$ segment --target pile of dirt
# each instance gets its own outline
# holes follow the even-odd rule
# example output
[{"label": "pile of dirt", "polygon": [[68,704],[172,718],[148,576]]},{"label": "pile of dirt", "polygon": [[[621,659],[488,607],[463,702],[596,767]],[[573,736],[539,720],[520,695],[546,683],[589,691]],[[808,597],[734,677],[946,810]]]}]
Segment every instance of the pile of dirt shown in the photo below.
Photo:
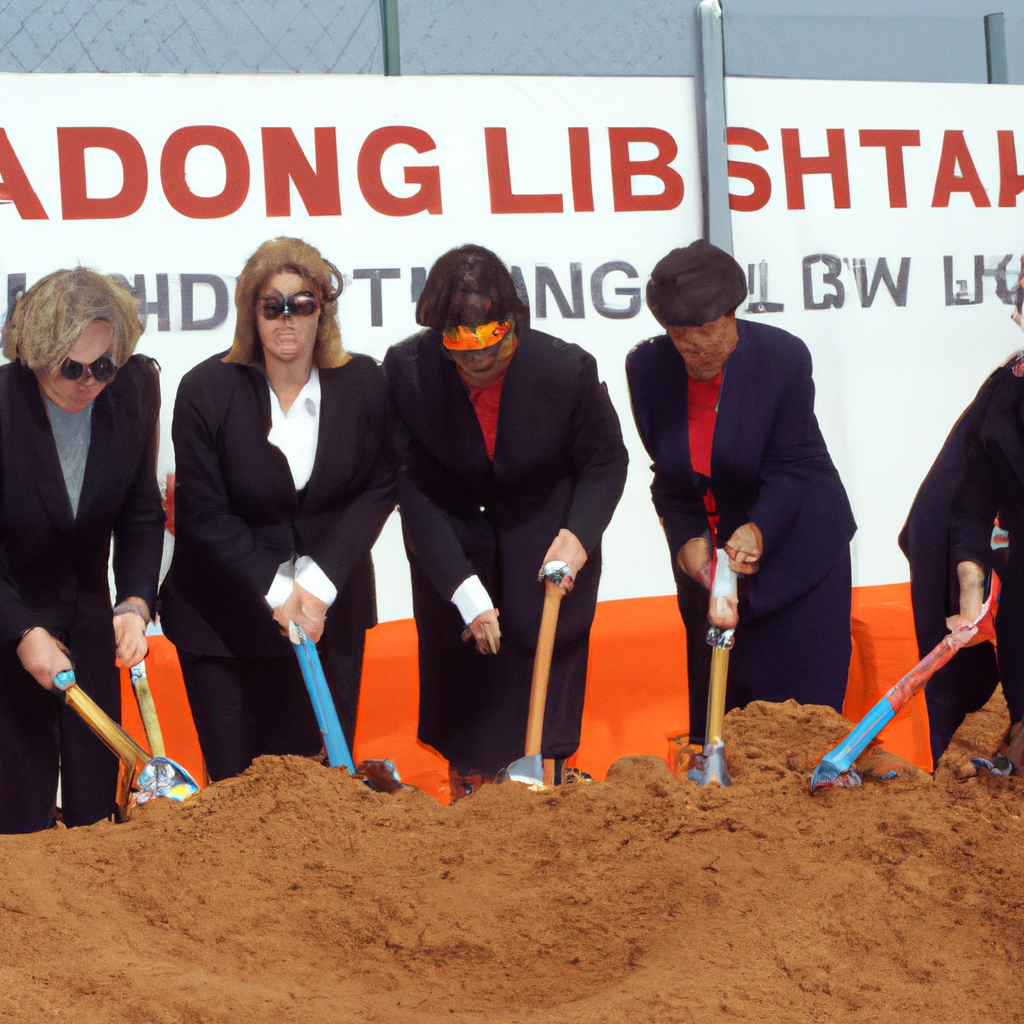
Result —
[{"label": "pile of dirt", "polygon": [[521,1024],[673,1024],[701,1020],[929,1022],[1024,1019],[1018,988],[1022,972],[1020,852],[1024,838],[1021,780],[968,777],[962,766],[972,754],[994,750],[1006,718],[997,700],[966,724],[933,778],[902,763],[896,780],[808,795],[809,771],[849,726],[828,708],[756,704],[725,719],[732,788],[697,788],[651,757],[626,758],[613,765],[606,783],[576,784],[538,795],[513,784],[487,787],[447,809],[417,790],[383,797],[339,772],[299,758],[262,758],[241,777],[215,785],[181,806],[164,800],[141,809],[130,823],[0,838],[3,876],[0,1019],[25,1023],[66,1018],[78,1024],[262,1024],[339,1022]]}]

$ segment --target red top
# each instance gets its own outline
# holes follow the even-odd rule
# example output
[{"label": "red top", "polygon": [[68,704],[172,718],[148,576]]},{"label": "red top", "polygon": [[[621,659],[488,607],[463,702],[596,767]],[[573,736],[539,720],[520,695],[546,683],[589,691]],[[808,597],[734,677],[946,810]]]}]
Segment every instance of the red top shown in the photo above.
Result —
[{"label": "red top", "polygon": [[467,384],[472,402],[484,437],[488,457],[493,461],[494,455],[501,392],[504,375],[495,382],[487,387],[477,387]]},{"label": "red top", "polygon": [[706,477],[711,477],[711,460],[712,444],[716,420],[719,395],[723,375],[721,370],[711,381],[699,381],[688,377],[688,425],[691,462],[695,471]]}]

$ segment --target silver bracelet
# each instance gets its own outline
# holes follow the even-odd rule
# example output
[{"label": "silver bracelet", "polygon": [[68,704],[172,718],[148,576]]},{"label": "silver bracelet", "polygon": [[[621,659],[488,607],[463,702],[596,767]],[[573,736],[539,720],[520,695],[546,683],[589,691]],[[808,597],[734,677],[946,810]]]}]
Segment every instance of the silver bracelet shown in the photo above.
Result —
[{"label": "silver bracelet", "polygon": [[128,601],[124,601],[113,607],[113,616],[116,617],[122,614],[130,613],[134,613],[140,616],[148,626],[149,621],[148,617],[140,607],[133,602]]}]

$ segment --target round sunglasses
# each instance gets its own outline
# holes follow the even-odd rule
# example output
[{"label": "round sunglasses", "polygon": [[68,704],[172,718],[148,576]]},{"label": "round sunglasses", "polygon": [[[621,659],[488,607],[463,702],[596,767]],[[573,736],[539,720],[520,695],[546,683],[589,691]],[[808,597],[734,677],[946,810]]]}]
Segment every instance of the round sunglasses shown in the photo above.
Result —
[{"label": "round sunglasses", "polygon": [[117,366],[109,353],[104,353],[91,363],[86,364],[67,358],[60,368],[61,375],[66,379],[72,381],[78,380],[87,374],[93,378],[99,383],[106,384],[113,380],[117,372]]},{"label": "round sunglasses", "polygon": [[319,308],[319,304],[313,293],[307,290],[302,290],[287,296],[280,301],[268,296],[262,297],[260,301],[260,312],[264,319],[271,321],[283,316],[309,317],[315,314]]}]

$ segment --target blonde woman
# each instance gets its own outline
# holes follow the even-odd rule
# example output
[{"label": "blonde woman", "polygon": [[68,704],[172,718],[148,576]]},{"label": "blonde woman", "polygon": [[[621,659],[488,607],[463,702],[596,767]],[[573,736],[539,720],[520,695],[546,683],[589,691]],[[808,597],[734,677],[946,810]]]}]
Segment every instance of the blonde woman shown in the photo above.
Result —
[{"label": "blonde woman", "polygon": [[394,504],[395,468],[387,425],[385,389],[380,369],[372,358],[345,352],[335,311],[342,279],[316,248],[296,238],[279,238],[263,243],[246,264],[236,286],[236,332],[230,351],[202,362],[184,377],[177,393],[172,430],[176,463],[176,530],[174,558],[162,591],[163,628],[178,648],[185,683],[209,774],[215,780],[240,773],[261,754],[316,755],[322,743],[286,631],[291,619],[316,640],[350,745],[353,737],[365,632],[377,620],[371,548]]},{"label": "blonde woman", "polygon": [[[4,352],[11,362],[0,369],[0,647],[0,832],[31,832],[53,827],[59,768],[62,782],[61,818],[67,826],[90,824],[114,814],[118,762],[67,705],[51,693],[53,676],[73,666],[83,687],[115,721],[120,715],[120,690],[115,654],[126,667],[138,663],[148,651],[144,632],[154,605],[162,549],[164,516],[156,479],[159,391],[156,363],[133,352],[141,332],[135,299],[114,281],[84,268],[58,271],[40,280],[20,299],[4,332]],[[108,581],[108,564],[112,537],[117,598],[112,609]]]}]

